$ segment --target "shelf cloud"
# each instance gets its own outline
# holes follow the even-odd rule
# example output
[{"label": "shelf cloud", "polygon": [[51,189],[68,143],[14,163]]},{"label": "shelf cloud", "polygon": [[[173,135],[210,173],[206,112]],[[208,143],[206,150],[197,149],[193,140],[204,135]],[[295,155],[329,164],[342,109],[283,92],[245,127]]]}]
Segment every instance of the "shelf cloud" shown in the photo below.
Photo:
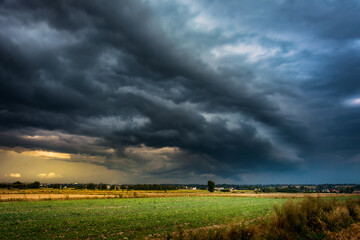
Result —
[{"label": "shelf cloud", "polygon": [[[360,167],[358,163],[350,160],[359,155],[360,110],[358,102],[360,71],[358,65],[360,58],[359,2],[355,1],[341,2],[327,1],[319,2],[285,1],[206,1],[202,2],[182,1],[56,1],[34,0],[28,1],[2,0],[0,10],[0,148],[1,160],[9,166],[10,155],[18,154],[27,159],[40,158],[44,161],[61,161],[67,164],[90,164],[103,170],[104,177],[109,170],[123,174],[116,181],[130,182],[203,182],[210,176],[217,181],[244,183],[311,182],[359,182],[359,176],[354,169]],[[65,169],[35,170],[27,173],[28,179],[59,179],[63,176],[69,181],[79,182],[76,174],[71,179]]]}]

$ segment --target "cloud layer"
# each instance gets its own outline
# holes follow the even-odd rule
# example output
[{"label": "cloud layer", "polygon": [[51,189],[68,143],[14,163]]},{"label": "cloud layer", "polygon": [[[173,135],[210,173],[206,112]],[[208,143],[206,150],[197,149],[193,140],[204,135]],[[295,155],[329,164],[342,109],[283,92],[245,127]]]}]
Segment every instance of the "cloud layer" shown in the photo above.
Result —
[{"label": "cloud layer", "polygon": [[[24,154],[34,153],[41,158],[57,159],[68,162],[84,162],[103,166],[112,170],[125,171],[139,180],[150,181],[157,179],[171,181],[201,180],[209,176],[229,181],[246,181],[246,176],[261,173],[274,176],[284,173],[289,174],[284,180],[292,181],[306,171],[311,178],[313,168],[319,169],[325,164],[334,169],[341,168],[338,181],[345,181],[346,171],[360,162],[350,161],[360,154],[358,144],[360,130],[359,111],[356,101],[359,97],[360,30],[359,5],[357,1],[339,2],[304,3],[300,1],[230,1],[225,4],[221,1],[198,2],[188,1],[72,1],[33,1],[2,1],[0,11],[0,145],[4,149],[13,149]],[[360,181],[359,176],[352,175],[351,181]]]}]

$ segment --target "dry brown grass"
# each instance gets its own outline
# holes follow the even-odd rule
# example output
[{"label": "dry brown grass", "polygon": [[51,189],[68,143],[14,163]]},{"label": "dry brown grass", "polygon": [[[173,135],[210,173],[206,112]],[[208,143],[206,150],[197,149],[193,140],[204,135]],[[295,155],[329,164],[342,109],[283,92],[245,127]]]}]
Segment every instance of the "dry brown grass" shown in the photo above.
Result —
[{"label": "dry brown grass", "polygon": [[133,190],[129,191],[117,190],[94,190],[62,189],[56,189],[47,188],[43,189],[22,189],[16,190],[0,189],[0,201],[29,201],[54,199],[78,199],[101,198],[141,198],[164,197],[209,197],[207,196],[216,197],[247,197],[270,198],[308,198],[331,197],[336,197],[355,196],[352,194],[319,193],[261,193],[257,194],[253,193],[240,193],[240,191],[228,192],[218,192],[210,193],[204,190],[171,190],[166,192],[153,190]]},{"label": "dry brown grass", "polygon": [[0,197],[0,201],[31,201],[52,200],[63,200],[84,199],[89,199],[108,198],[114,198],[117,196],[107,195],[99,195],[91,194],[93,195],[77,194],[1,194]]},{"label": "dry brown grass", "polygon": [[354,223],[349,227],[340,231],[335,233],[333,232],[328,233],[328,239],[331,240],[359,240],[360,238],[360,223]]},{"label": "dry brown grass", "polygon": [[216,239],[220,240],[225,239],[282,239],[286,240],[301,239],[360,239],[360,199],[349,199],[344,201],[315,198],[307,198],[300,202],[295,202],[290,199],[282,207],[275,207],[273,214],[265,219],[254,219],[253,221],[237,223],[225,226],[218,226],[200,229],[195,229],[185,232],[180,232],[168,236],[168,239]]}]

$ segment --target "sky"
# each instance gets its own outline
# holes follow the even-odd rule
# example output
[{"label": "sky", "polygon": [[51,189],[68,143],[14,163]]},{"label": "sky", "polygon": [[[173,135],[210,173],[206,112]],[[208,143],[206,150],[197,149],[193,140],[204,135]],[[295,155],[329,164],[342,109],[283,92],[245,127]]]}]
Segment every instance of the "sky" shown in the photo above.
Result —
[{"label": "sky", "polygon": [[217,183],[260,184],[360,183],[360,1],[246,0],[242,1],[140,0],[76,1],[62,0],[0,0],[0,181],[7,182],[21,181],[99,183],[120,184],[143,183],[205,183],[210,179]]}]

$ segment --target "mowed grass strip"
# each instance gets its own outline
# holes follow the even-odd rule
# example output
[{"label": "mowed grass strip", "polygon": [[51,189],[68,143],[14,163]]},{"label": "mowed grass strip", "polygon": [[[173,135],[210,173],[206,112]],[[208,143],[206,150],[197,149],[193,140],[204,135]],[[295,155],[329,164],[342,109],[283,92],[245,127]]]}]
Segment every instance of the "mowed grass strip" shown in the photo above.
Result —
[{"label": "mowed grass strip", "polygon": [[0,202],[0,239],[54,239],[63,238],[67,239],[86,238],[99,239],[103,238],[114,239],[121,239],[126,237],[130,239],[163,236],[174,231],[178,231],[180,226],[184,230],[229,223],[240,220],[249,220],[267,215],[272,209],[274,205],[283,203],[286,199],[256,198],[203,197],[176,197],[170,198],[112,199],[55,201],[21,202]]}]

